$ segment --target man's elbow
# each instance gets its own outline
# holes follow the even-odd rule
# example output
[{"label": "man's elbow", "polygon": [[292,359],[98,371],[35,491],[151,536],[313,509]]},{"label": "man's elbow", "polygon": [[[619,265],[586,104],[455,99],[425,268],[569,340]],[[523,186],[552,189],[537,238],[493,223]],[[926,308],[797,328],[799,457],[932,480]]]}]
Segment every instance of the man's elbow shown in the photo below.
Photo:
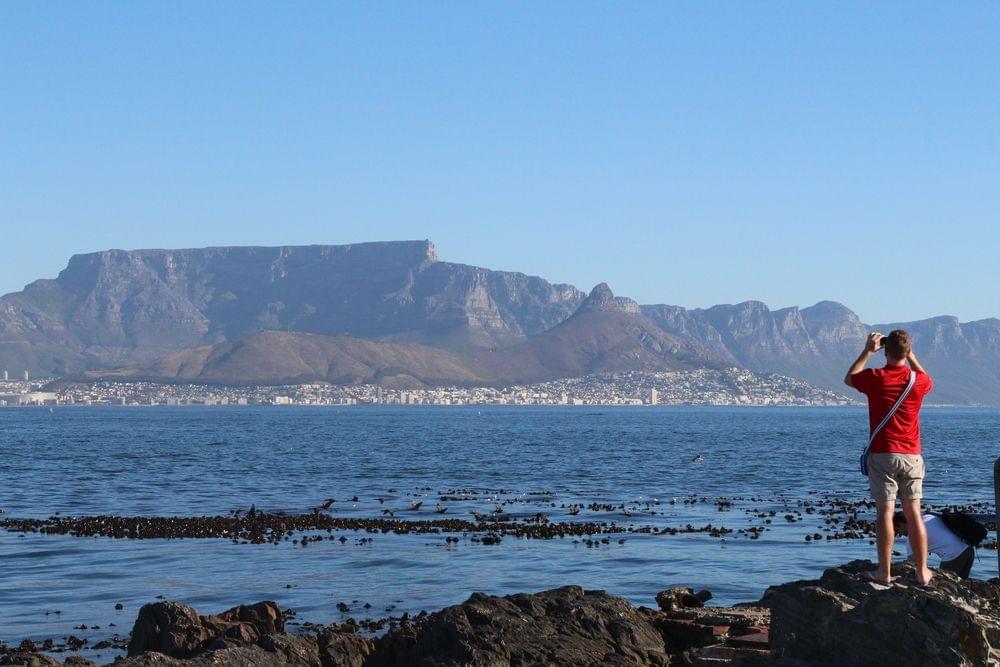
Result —
[{"label": "man's elbow", "polygon": [[847,374],[844,379],[844,384],[849,387],[853,388],[854,387],[851,374]]}]

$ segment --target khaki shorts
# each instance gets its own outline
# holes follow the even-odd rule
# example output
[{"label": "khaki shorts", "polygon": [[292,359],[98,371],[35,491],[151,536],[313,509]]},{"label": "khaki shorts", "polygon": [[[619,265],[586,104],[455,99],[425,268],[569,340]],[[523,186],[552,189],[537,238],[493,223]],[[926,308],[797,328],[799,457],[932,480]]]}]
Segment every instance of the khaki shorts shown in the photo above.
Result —
[{"label": "khaki shorts", "polygon": [[870,453],[868,457],[869,471],[869,482],[872,498],[877,501],[894,501],[898,495],[903,500],[922,499],[922,485],[925,474],[925,466],[922,456],[891,453]]}]

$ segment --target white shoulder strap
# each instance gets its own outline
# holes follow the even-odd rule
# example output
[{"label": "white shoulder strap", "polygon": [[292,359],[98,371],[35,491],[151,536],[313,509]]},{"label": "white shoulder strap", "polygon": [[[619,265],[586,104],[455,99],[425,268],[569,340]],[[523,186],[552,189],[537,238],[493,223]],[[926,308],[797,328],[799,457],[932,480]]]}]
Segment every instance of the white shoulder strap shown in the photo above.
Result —
[{"label": "white shoulder strap", "polygon": [[915,384],[916,376],[916,372],[911,369],[908,383],[901,394],[881,422],[872,430],[868,445],[870,447],[876,437],[885,427],[889,422],[910,392]]}]

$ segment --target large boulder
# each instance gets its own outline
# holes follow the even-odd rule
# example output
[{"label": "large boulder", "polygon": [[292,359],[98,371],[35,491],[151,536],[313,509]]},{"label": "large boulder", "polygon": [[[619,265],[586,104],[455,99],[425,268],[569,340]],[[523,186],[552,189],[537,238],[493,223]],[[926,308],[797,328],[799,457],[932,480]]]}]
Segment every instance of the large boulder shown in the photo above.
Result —
[{"label": "large boulder", "polygon": [[195,609],[173,602],[159,602],[141,607],[128,647],[128,658],[120,664],[137,667],[188,665],[241,666],[292,665],[308,667],[362,667],[373,648],[373,640],[351,633],[348,626],[332,626],[324,629],[315,637],[285,634],[285,618],[275,602],[261,602],[251,605],[242,605],[213,616],[200,615]]},{"label": "large boulder", "polygon": [[913,567],[907,564],[896,567],[892,573],[900,578],[891,585],[873,583],[863,579],[862,574],[875,568],[870,561],[855,561],[843,566],[826,570],[819,580],[798,581],[768,588],[761,603],[771,608],[771,646],[777,658],[804,660],[814,664],[871,666],[893,664],[959,666],[996,664],[1000,657],[1000,581],[963,580],[950,573],[937,570],[929,586],[916,585]]},{"label": "large boulder", "polygon": [[219,614],[213,618],[226,623],[238,623],[247,624],[258,630],[261,634],[270,635],[283,633],[285,629],[285,621],[284,616],[275,602],[266,601],[250,605],[241,605]]},{"label": "large boulder", "polygon": [[688,608],[697,608],[704,607],[705,602],[712,598],[711,592],[704,590],[697,593],[690,587],[676,587],[659,592],[656,596],[656,601],[661,610],[667,612],[671,612]]},{"label": "large boulder", "polygon": [[374,640],[351,633],[328,628],[320,632],[316,640],[320,657],[324,667],[364,667],[368,658],[372,653],[374,646]]},{"label": "large boulder", "polygon": [[215,636],[204,623],[195,609],[179,603],[167,601],[147,604],[141,608],[133,627],[128,647],[128,655],[133,656],[152,651],[172,657],[181,658],[191,657],[201,650]]},{"label": "large boulder", "polygon": [[387,634],[377,642],[375,651],[366,664],[372,667],[431,666],[505,667],[509,665],[633,665],[664,666],[670,664],[663,638],[642,613],[622,598],[613,597],[602,591],[586,591],[574,585],[535,594],[518,594],[501,597],[475,593],[464,603],[436,612],[417,625],[405,625]]},{"label": "large boulder", "polygon": [[258,643],[263,637],[284,631],[284,617],[275,602],[262,602],[252,605],[236,607],[216,616],[202,616],[193,608],[174,602],[158,602],[145,605],[140,609],[128,646],[128,655],[132,657],[148,652],[156,652],[172,658],[189,658],[202,652],[219,640],[227,640],[234,643]]}]

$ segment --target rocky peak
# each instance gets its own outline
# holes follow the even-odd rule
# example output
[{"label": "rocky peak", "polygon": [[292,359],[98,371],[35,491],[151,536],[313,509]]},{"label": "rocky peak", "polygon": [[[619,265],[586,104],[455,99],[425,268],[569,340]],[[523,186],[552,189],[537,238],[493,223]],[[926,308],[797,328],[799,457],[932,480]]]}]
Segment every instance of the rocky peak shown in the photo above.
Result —
[{"label": "rocky peak", "polygon": [[586,299],[582,302],[577,311],[578,313],[591,312],[626,312],[626,308],[615,296],[607,284],[602,282],[594,287]]},{"label": "rocky peak", "polygon": [[848,308],[839,302],[825,300],[819,302],[812,306],[802,309],[803,318],[815,322],[840,323],[846,322],[851,323],[860,322],[858,316]]},{"label": "rocky peak", "polygon": [[806,327],[812,337],[817,341],[832,344],[860,345],[866,332],[866,328],[855,313],[838,302],[830,301],[821,301],[814,305],[801,310],[801,315]]}]

